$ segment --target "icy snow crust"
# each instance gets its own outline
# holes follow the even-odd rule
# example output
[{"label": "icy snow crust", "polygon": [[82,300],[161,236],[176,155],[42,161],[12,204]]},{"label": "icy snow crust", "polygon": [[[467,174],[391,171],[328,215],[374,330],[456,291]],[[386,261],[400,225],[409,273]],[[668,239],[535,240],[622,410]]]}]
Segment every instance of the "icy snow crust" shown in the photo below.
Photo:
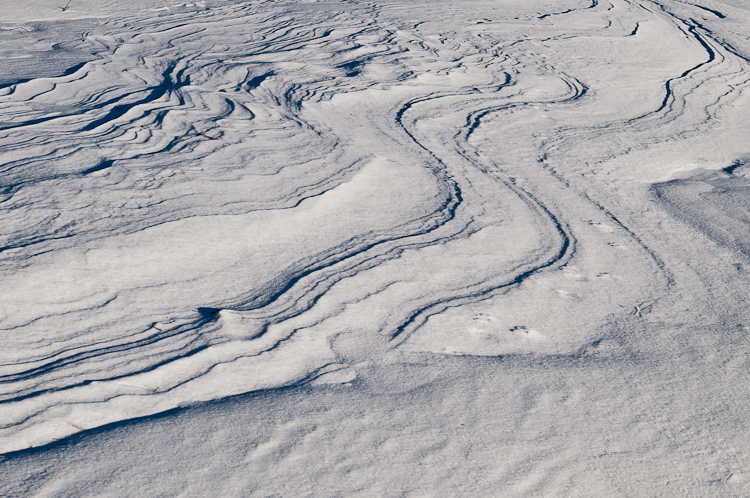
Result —
[{"label": "icy snow crust", "polygon": [[0,9],[0,316],[0,494],[11,496],[634,496],[748,496],[750,488],[747,276],[750,263],[750,40],[750,9],[741,1],[642,0],[353,1],[71,1],[67,10],[46,0],[26,0]]}]

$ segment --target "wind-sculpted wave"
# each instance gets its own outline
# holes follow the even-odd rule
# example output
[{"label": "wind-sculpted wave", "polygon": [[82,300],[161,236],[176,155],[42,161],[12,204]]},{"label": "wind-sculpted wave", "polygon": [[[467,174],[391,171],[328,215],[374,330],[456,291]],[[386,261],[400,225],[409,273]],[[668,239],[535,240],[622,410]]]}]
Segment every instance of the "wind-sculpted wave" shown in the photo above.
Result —
[{"label": "wind-sculpted wave", "polygon": [[[715,36],[703,15],[724,21],[723,11],[674,2],[570,0],[477,11],[435,5],[439,15],[396,3],[221,2],[209,7],[126,13],[92,24],[73,48],[89,58],[55,74],[19,79],[0,88],[0,272],[0,329],[5,345],[0,361],[0,440],[3,453],[43,444],[79,431],[204,400],[310,382],[350,382],[359,363],[423,352],[468,355],[583,355],[610,341],[620,324],[646,314],[676,288],[675,277],[623,193],[631,184],[604,181],[613,159],[655,144],[705,131],[748,83],[748,61],[740,49]],[[661,43],[655,64],[639,68],[639,56],[657,40]]]}]

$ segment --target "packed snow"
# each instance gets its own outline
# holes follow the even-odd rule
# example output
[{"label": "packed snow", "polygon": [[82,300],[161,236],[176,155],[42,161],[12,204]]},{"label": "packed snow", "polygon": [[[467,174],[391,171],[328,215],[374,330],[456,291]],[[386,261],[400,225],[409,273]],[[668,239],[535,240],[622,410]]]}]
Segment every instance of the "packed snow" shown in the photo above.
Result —
[{"label": "packed snow", "polygon": [[523,497],[750,496],[750,3],[743,0],[209,0],[187,3],[170,0],[23,0],[0,8],[0,399],[0,496],[480,496]]}]

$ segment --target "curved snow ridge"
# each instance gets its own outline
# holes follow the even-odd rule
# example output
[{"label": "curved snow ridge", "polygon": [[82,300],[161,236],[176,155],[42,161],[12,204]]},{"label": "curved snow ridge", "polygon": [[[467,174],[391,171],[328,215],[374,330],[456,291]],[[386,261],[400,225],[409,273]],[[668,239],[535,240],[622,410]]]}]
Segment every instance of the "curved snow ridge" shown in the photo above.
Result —
[{"label": "curved snow ridge", "polygon": [[[666,69],[675,75],[664,79],[658,102],[654,94],[649,105],[640,105],[644,100],[642,95],[630,93],[635,86],[628,88],[626,93],[612,94],[612,98],[630,105],[628,112],[639,109],[638,113],[629,118],[604,119],[590,127],[564,129],[561,137],[545,140],[545,149],[549,152],[571,152],[583,139],[596,145],[591,149],[607,151],[594,161],[600,162],[617,153],[620,143],[613,148],[607,145],[613,143],[613,136],[620,134],[638,137],[630,141],[628,147],[632,150],[678,138],[684,138],[705,132],[713,126],[722,110],[731,106],[750,82],[748,78],[748,59],[694,17],[696,5],[691,12],[685,12],[686,6],[678,2],[660,2],[658,12],[649,11],[637,36],[633,37],[632,45],[645,51],[659,39],[661,54],[671,60],[658,70]],[[598,78],[602,82],[592,87],[593,92],[606,98],[610,92],[602,83],[619,89],[614,79]],[[652,29],[667,22],[678,36],[671,39],[677,43],[666,42],[663,30]],[[646,79],[656,66],[650,66],[634,76]],[[598,110],[590,106],[586,108],[594,115],[599,114]]]},{"label": "curved snow ridge", "polygon": [[[417,118],[410,117],[425,106],[439,109],[443,114],[447,108],[461,116],[473,107],[481,106],[481,110],[469,112],[463,131],[450,138],[442,137],[446,144],[465,142],[478,127],[482,116],[498,110],[532,103],[527,101],[506,103],[491,107],[486,104],[509,100],[496,95],[482,98],[475,95],[479,90],[475,88],[467,94],[434,95],[408,102],[397,112],[397,122],[417,145],[434,155],[439,160],[439,155],[445,154],[446,159],[440,163],[449,164],[454,180],[464,175],[467,185],[462,187],[468,204],[474,204],[476,185],[468,180],[476,175],[467,172],[466,168],[479,170],[497,193],[502,192],[516,198],[514,211],[518,217],[524,210],[528,226],[533,226],[540,232],[536,247],[528,247],[525,261],[507,265],[508,252],[496,258],[494,271],[487,272],[482,279],[471,285],[454,290],[444,297],[434,298],[412,312],[390,335],[392,344],[400,344],[425,323],[430,317],[451,308],[486,300],[522,283],[536,273],[554,266],[562,266],[574,251],[574,241],[565,227],[539,200],[506,177],[496,178],[488,168],[472,159],[471,154],[459,147],[453,151],[442,151],[443,147],[428,143],[425,139],[420,140],[417,130],[419,122],[439,117],[430,111]],[[491,209],[489,199],[483,199],[482,210],[484,216],[474,218],[475,234],[493,230],[491,218],[486,211]],[[555,101],[564,101],[577,98],[584,92],[577,88],[571,96],[562,95]],[[506,73],[505,83],[496,88],[513,87],[519,84]],[[504,219],[501,223],[508,229],[511,219]],[[445,100],[450,100],[449,106],[441,103]],[[527,232],[527,241],[534,239]],[[457,168],[463,162],[465,167]]]},{"label": "curved snow ridge", "polygon": [[[101,295],[103,284],[121,293],[100,306],[113,305],[120,299],[139,299],[134,293],[154,293],[155,297],[168,291],[171,284],[169,274],[179,282],[187,264],[195,267],[186,283],[193,285],[201,278],[214,279],[212,273],[227,264],[238,265],[245,254],[252,257],[247,269],[255,275],[256,289],[251,293],[232,291],[223,303],[226,307],[251,310],[267,307],[281,298],[290,299],[290,290],[302,280],[312,280],[310,286],[315,287],[331,267],[337,266],[335,273],[342,271],[341,265],[362,264],[387,242],[430,232],[440,225],[444,212],[448,215],[452,209],[437,185],[420,196],[406,197],[407,188],[430,177],[420,168],[412,168],[414,177],[408,182],[401,169],[401,183],[393,185],[389,177],[395,165],[374,160],[348,182],[302,204],[293,210],[265,211],[255,214],[193,218],[165,224],[118,238],[116,243],[99,243],[86,247],[57,252],[45,268],[37,256],[36,271],[46,276],[47,280],[63,282],[68,278],[78,279],[75,290],[80,296],[68,294],[61,300],[49,295],[49,312],[57,308],[62,312],[37,317],[32,309],[5,313],[3,322],[7,331],[44,329],[42,322],[65,320],[73,303]],[[17,293],[13,299],[20,301],[39,290],[34,268],[13,283]],[[326,226],[325,220],[340,214],[347,208],[362,215],[355,220]],[[303,228],[318,224],[318,233],[311,237]],[[402,217],[410,209],[414,216],[405,224]],[[272,240],[254,237],[256,232],[266,233]],[[382,197],[370,189],[379,183]],[[94,310],[87,308],[71,319],[80,320],[80,315]],[[55,271],[52,267],[55,263],[64,265],[64,270]],[[119,263],[117,268],[107,267],[113,258]],[[277,248],[278,244],[286,246],[287,257]],[[173,246],[159,249],[165,239]],[[378,225],[388,227],[388,231],[377,230]],[[86,340],[91,341],[91,331],[87,331]],[[192,234],[201,234],[201,239],[193,239]],[[342,244],[335,244],[337,238],[342,239]]]}]

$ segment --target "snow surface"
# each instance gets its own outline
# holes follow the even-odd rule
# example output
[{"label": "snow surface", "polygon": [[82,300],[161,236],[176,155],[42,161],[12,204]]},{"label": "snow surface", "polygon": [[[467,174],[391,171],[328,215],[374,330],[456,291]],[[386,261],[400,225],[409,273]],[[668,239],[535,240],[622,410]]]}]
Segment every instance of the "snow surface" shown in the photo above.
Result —
[{"label": "snow surface", "polygon": [[0,496],[486,496],[517,497],[750,496],[750,357],[750,4],[743,0],[437,0],[260,1],[80,0],[23,0],[0,8],[0,331]]}]

